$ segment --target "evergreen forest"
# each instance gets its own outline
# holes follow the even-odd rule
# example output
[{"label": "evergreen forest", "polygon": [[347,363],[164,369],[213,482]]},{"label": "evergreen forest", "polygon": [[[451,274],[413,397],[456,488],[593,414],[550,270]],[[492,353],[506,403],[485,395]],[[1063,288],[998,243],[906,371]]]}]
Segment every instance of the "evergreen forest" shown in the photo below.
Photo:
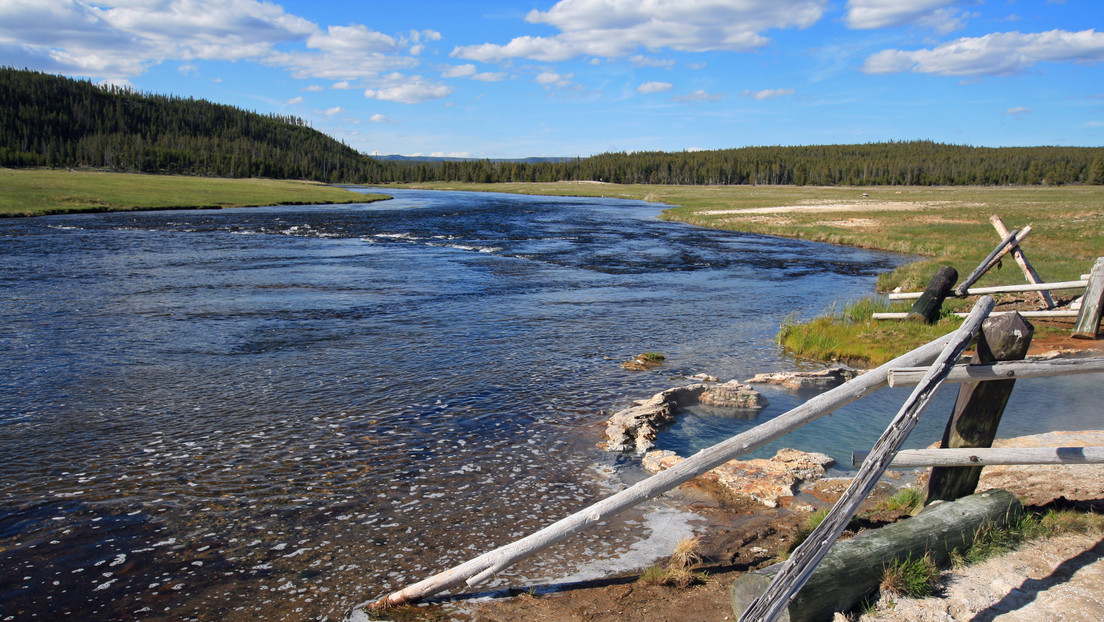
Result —
[{"label": "evergreen forest", "polygon": [[1044,146],[992,148],[942,144],[924,140],[846,145],[748,147],[711,151],[607,153],[584,158],[539,160],[441,160],[372,158],[312,128],[300,117],[264,115],[202,100],[136,92],[38,72],[0,67],[0,167],[86,167],[118,171],[222,177],[258,177],[366,184],[443,181],[491,183],[518,182],[593,181],[630,184],[733,185],[1025,185],[1104,184],[1104,148]]}]

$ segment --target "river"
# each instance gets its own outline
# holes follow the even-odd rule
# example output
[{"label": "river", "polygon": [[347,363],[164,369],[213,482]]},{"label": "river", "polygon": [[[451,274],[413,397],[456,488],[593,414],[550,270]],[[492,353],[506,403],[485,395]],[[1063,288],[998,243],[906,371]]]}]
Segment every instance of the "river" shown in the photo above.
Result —
[{"label": "river", "polygon": [[[875,276],[908,258],[794,240],[700,229],[657,219],[661,206],[639,201],[390,190],[392,201],[366,204],[75,215],[0,220],[0,595],[0,619],[341,619],[352,606],[515,539],[582,507],[640,476],[635,459],[598,450],[605,414],[702,372],[726,380],[809,365],[788,358],[772,340],[785,317],[805,319],[829,305],[871,292]],[[646,563],[693,526],[694,517],[657,501],[499,575],[489,586],[521,585]],[[781,445],[824,451],[840,459],[873,442],[903,396],[891,393],[822,420],[755,455],[769,455]],[[1013,399],[1012,432],[1090,427],[1092,395],[1050,417],[1037,416],[1054,398],[1039,391]],[[664,435],[660,446],[688,453],[757,423],[691,413]],[[662,351],[668,359],[657,372],[627,372],[618,363],[644,351]],[[947,399],[914,434],[920,447],[939,437]],[[766,388],[770,405],[759,422],[797,404],[798,396]]]}]

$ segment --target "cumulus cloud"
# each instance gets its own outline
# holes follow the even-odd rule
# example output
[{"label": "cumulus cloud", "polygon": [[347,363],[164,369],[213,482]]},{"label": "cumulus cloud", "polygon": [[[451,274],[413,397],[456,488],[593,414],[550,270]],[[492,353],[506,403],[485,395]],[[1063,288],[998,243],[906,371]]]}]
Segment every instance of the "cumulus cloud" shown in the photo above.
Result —
[{"label": "cumulus cloud", "polygon": [[653,58],[638,54],[629,58],[629,62],[637,66],[646,67],[671,68],[676,64],[673,60],[666,60]]},{"label": "cumulus cloud", "polygon": [[0,57],[13,66],[24,66],[47,71],[109,79],[123,79],[142,74],[148,67],[166,61],[180,61],[183,67],[193,67],[196,61],[251,61],[287,71],[295,78],[357,80],[386,94],[396,87],[380,76],[419,65],[415,55],[429,42],[441,40],[440,33],[430,30],[413,31],[393,37],[360,24],[324,27],[285,11],[279,4],[262,0],[159,0],[155,2],[128,0],[64,0],[45,2],[38,0],[1,0],[0,5]]},{"label": "cumulus cloud", "polygon": [[1009,116],[1020,117],[1031,112],[1031,108],[1025,107],[1014,107],[1006,110],[1001,114]]},{"label": "cumulus cloud", "polygon": [[321,113],[327,116],[332,116],[344,112],[344,108],[339,106],[335,106],[327,109]]},{"label": "cumulus cloud", "polygon": [[550,37],[520,36],[504,44],[487,43],[455,48],[451,55],[462,58],[490,62],[524,58],[545,62],[562,61],[586,55],[608,58],[634,55],[642,48],[649,50],[670,49],[693,52],[716,51],[749,51],[766,45],[769,40],[761,33],[769,29],[810,26],[821,19],[829,0],[746,0],[736,3],[719,2],[715,0],[652,0],[648,2],[630,2],[626,0],[562,0],[547,11],[531,10],[525,21],[556,27],[561,33]]},{"label": "cumulus cloud", "polygon": [[382,114],[377,113],[368,118],[369,121],[375,123],[380,123],[393,124],[393,121]]},{"label": "cumulus cloud", "polygon": [[669,91],[673,87],[672,83],[652,81],[654,82],[646,82],[637,87],[636,92],[643,94],[657,93]]},{"label": "cumulus cloud", "polygon": [[442,72],[442,76],[446,78],[468,78],[479,81],[492,82],[504,80],[507,74],[500,72],[477,72],[476,67],[471,64],[464,64],[446,67]]},{"label": "cumulus cloud", "polygon": [[929,27],[943,33],[963,28],[967,15],[956,6],[961,4],[961,0],[912,0],[908,3],[897,0],[848,0],[846,20],[849,27],[856,29],[868,29],[912,25]]},{"label": "cumulus cloud", "polygon": [[304,98],[300,96],[297,96],[286,101],[285,103],[288,105],[295,105],[300,104],[304,102]]},{"label": "cumulus cloud", "polygon": [[571,84],[571,79],[574,74],[560,74],[553,71],[547,70],[540,73],[534,80],[539,84],[547,88],[558,87],[565,87]]},{"label": "cumulus cloud", "polygon": [[445,85],[432,83],[419,76],[405,76],[398,74],[393,74],[387,78],[388,84],[379,88],[370,88],[365,90],[364,94],[366,98],[409,104],[415,104],[446,97],[452,93],[453,89]]},{"label": "cumulus cloud", "polygon": [[891,49],[879,52],[867,58],[861,70],[870,74],[884,74],[906,72],[962,76],[993,76],[1018,74],[1041,62],[1104,62],[1104,34],[1091,29],[1078,32],[1055,30],[1039,33],[993,33],[981,37],[963,38],[929,49],[910,51]]},{"label": "cumulus cloud", "polygon": [[742,94],[746,97],[752,97],[757,100],[762,100],[771,99],[784,96],[792,95],[795,93],[794,89],[784,88],[780,89],[766,89],[754,92],[746,89]]},{"label": "cumulus cloud", "polygon": [[709,93],[704,90],[697,90],[690,94],[672,97],[672,101],[681,102],[698,102],[702,101],[713,102],[718,101],[724,97],[724,93]]}]

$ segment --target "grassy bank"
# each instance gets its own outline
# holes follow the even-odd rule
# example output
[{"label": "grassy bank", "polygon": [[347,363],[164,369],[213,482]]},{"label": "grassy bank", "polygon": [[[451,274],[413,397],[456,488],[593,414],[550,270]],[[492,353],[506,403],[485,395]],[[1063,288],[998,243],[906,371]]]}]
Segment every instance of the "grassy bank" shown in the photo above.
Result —
[{"label": "grassy bank", "polygon": [[389,198],[382,195],[365,195],[312,182],[260,179],[235,179],[77,171],[54,169],[0,169],[0,216],[35,216],[64,213],[203,208],[219,208],[287,204],[317,204],[367,202]]},{"label": "grassy bank", "polygon": [[[1074,280],[1088,271],[1096,257],[1104,256],[1104,186],[1023,187],[888,187],[656,186],[561,182],[541,184],[430,184],[418,186],[428,188],[635,199],[662,202],[675,206],[662,213],[664,218],[712,228],[789,237],[882,250],[917,256],[919,260],[879,277],[877,290],[884,292],[900,286],[907,291],[921,291],[939,266],[952,265],[964,279],[1000,240],[989,222],[990,215],[999,215],[1011,230],[1031,224],[1034,232],[1022,243],[1026,254],[1045,281]],[[861,301],[827,301],[824,316],[806,324],[788,323],[781,329],[780,340],[798,355],[876,365],[954,328],[960,322],[950,317],[933,327],[870,321],[870,312],[888,308],[876,299]],[[1000,268],[984,276],[976,286],[1024,283],[1024,275],[1010,259]],[[945,308],[968,306],[965,301],[951,301]]]}]

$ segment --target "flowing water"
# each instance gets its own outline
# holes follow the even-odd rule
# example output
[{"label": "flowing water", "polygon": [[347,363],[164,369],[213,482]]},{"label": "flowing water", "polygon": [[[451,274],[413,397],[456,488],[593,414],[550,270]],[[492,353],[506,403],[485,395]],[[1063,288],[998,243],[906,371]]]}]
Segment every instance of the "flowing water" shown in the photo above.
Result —
[{"label": "flowing water", "polygon": [[[58,216],[0,222],[0,619],[341,619],[353,606],[520,537],[587,505],[639,476],[634,458],[599,451],[604,415],[702,372],[727,379],[797,366],[771,340],[786,316],[803,318],[871,290],[875,274],[905,261],[897,256],[782,239],[699,229],[658,220],[659,206],[631,201],[387,190],[395,200],[369,204]],[[487,585],[519,586],[646,564],[694,526],[694,517],[656,501],[507,571]],[[904,395],[888,395],[821,421],[755,455],[768,455],[783,445],[828,452],[839,459],[872,443]],[[784,411],[801,397],[767,389],[771,405],[755,421],[689,413],[661,438],[661,445],[687,454]],[[1086,426],[1088,405],[1067,405],[1060,421],[1032,416],[1050,397],[1020,399],[1028,414],[1011,418],[1015,432]],[[659,372],[628,373],[618,363],[649,349],[669,357]],[[917,446],[939,437],[942,410]]]}]

